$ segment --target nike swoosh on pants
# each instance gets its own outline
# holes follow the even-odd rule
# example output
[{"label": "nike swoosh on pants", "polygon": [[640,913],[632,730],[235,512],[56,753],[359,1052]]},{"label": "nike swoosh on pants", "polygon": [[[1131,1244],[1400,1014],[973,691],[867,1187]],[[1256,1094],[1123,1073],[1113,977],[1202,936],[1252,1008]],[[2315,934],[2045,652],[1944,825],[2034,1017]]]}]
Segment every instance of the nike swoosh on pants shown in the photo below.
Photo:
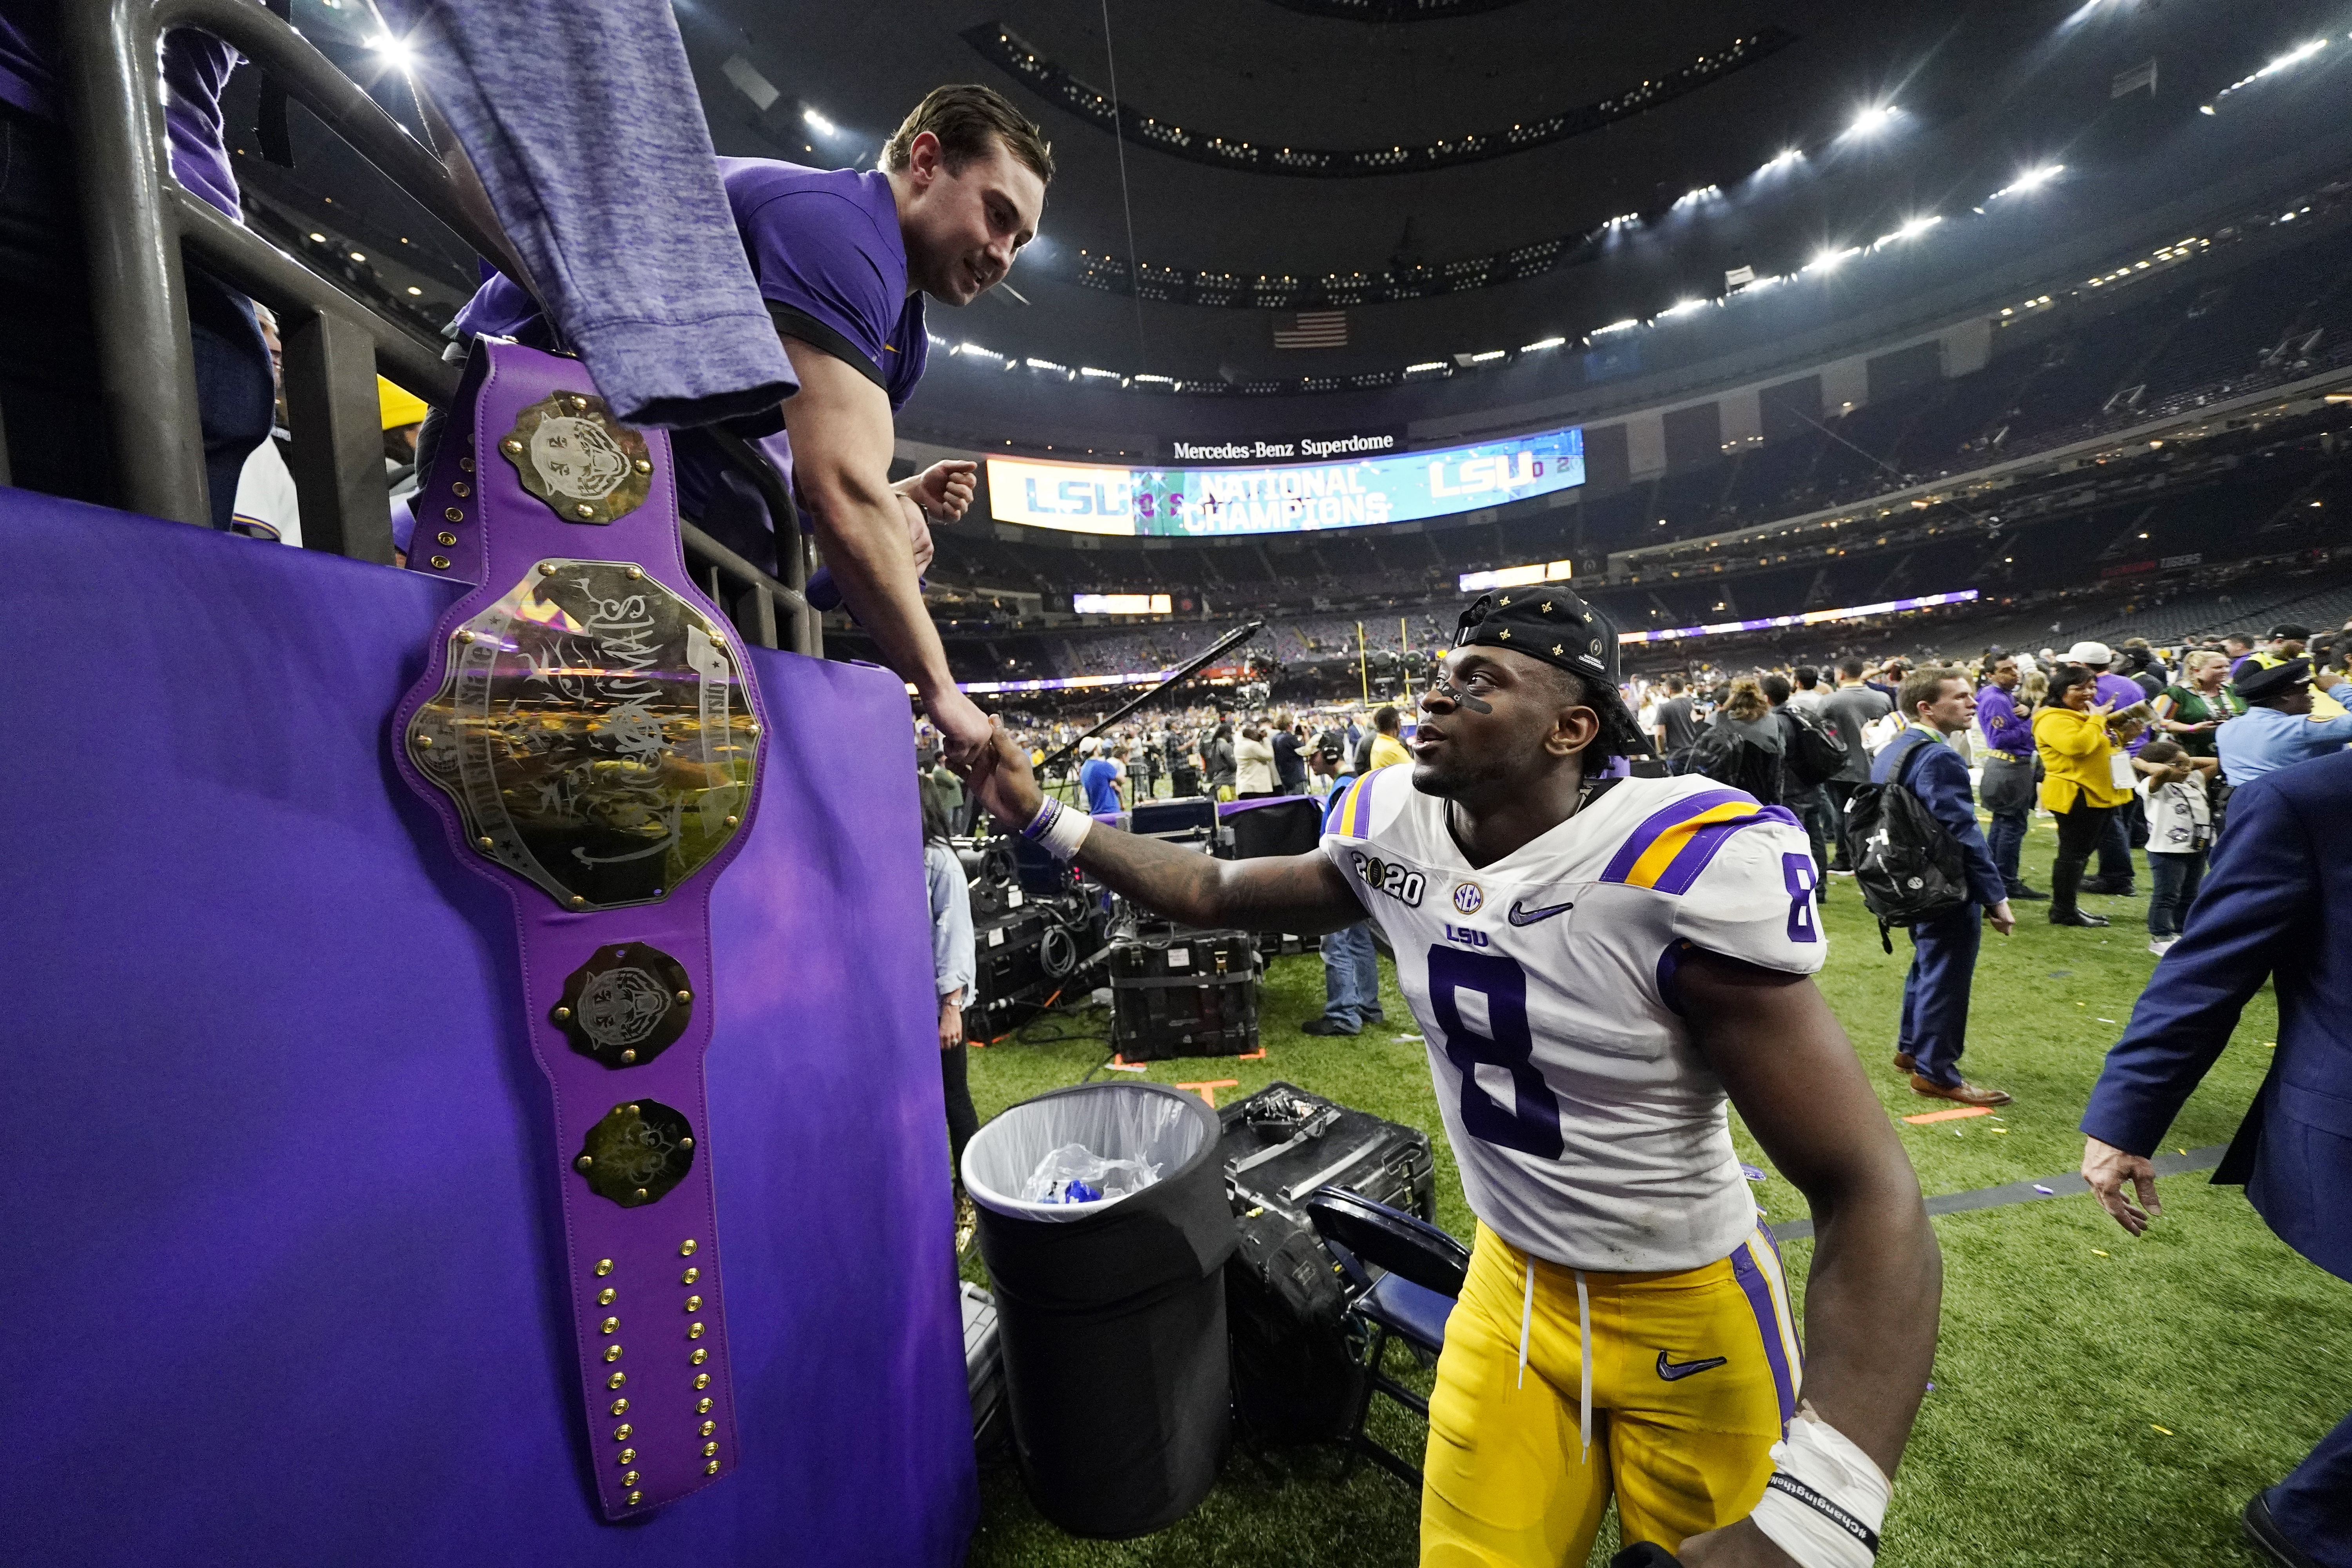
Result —
[{"label": "nike swoosh on pants", "polygon": [[1658,1352],[1656,1370],[1660,1378],[1666,1381],[1676,1381],[1687,1376],[1727,1364],[1727,1358],[1720,1356],[1677,1363],[1669,1363],[1668,1352],[1663,1350]]}]

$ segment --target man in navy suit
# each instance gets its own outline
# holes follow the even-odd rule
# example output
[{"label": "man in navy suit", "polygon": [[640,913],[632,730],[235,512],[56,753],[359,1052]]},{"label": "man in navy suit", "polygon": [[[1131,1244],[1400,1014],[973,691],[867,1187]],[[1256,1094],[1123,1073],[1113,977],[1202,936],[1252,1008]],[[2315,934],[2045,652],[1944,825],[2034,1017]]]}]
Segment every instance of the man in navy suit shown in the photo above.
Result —
[{"label": "man in navy suit", "polygon": [[[2339,1200],[2352,1182],[2352,847],[2345,829],[2345,803],[2352,798],[2352,753],[2342,752],[2268,772],[2231,795],[2229,826],[2179,941],[2164,956],[2105,1066],[2080,1125],[2088,1138],[2082,1173],[2109,1212],[2134,1236],[2160,1212],[2148,1155],[2228,1041],[2244,1004],[2267,978],[2275,980],[2279,1037],[2268,1076],[2212,1181],[2246,1186],[2250,1202],[2281,1238],[2323,1269],[2352,1281],[2352,1224]],[[2295,1567],[2352,1568],[2352,1417],[2346,1418],[2284,1481],[2251,1500],[2243,1512],[2248,1534],[2269,1561]]]},{"label": "man in navy suit", "polygon": [[1967,765],[1946,738],[1968,727],[1976,710],[1970,682],[1957,667],[1928,667],[1906,677],[1898,692],[1898,707],[1910,727],[1879,753],[1872,765],[1872,783],[1883,785],[1900,779],[1959,844],[1963,858],[1969,899],[1952,912],[1909,928],[1916,953],[1906,978],[1895,1066],[1909,1074],[1915,1092],[1981,1107],[2008,1104],[2009,1093],[1968,1083],[1959,1072],[1974,971],[1985,918],[2005,937],[2014,925],[2006,886],[1979,826]]}]

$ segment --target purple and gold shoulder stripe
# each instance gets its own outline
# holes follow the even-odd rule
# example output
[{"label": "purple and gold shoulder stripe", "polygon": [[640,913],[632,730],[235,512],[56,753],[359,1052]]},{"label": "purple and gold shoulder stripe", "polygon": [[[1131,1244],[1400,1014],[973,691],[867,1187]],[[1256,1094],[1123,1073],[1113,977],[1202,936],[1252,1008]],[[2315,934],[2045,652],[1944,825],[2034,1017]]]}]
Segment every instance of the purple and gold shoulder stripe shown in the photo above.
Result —
[{"label": "purple and gold shoulder stripe", "polygon": [[1599,879],[1677,895],[1686,892],[1731,836],[1745,827],[1769,821],[1801,826],[1793,814],[1781,805],[1766,806],[1740,790],[1717,789],[1685,797],[1651,815],[1626,838]]},{"label": "purple and gold shoulder stripe", "polygon": [[1364,773],[1337,797],[1326,818],[1325,830],[1343,837],[1361,838],[1368,836],[1370,828],[1370,801],[1372,788],[1384,769],[1373,769]]}]

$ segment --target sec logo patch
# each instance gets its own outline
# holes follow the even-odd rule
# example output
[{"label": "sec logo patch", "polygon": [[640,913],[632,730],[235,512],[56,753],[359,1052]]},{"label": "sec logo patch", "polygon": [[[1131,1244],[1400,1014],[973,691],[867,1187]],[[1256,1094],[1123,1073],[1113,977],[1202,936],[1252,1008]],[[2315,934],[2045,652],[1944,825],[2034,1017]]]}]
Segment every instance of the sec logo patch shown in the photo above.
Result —
[{"label": "sec logo patch", "polygon": [[1465,914],[1475,913],[1483,907],[1484,897],[1482,889],[1474,882],[1465,881],[1458,885],[1453,896],[1453,902],[1457,910]]}]

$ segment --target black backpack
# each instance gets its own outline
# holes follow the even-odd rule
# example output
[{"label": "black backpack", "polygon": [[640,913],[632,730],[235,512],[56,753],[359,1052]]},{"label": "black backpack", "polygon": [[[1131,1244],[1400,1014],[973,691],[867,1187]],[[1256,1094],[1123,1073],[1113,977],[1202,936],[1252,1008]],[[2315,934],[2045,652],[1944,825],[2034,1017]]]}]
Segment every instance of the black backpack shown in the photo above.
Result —
[{"label": "black backpack", "polygon": [[1790,721],[1788,757],[1790,772],[1799,784],[1811,787],[1839,775],[1851,753],[1843,739],[1803,712],[1791,707],[1780,710]]},{"label": "black backpack", "polygon": [[1892,953],[1891,926],[1910,927],[1942,917],[1967,901],[1969,895],[1960,845],[1903,781],[1928,741],[1914,741],[1885,784],[1858,784],[1849,800],[1841,830],[1845,852],[1866,907],[1878,918],[1884,947]]},{"label": "black backpack", "polygon": [[1781,802],[1782,752],[1759,743],[1738,728],[1719,719],[1703,731],[1690,750],[1682,771],[1703,775],[1720,784],[1747,792],[1766,805]]}]

